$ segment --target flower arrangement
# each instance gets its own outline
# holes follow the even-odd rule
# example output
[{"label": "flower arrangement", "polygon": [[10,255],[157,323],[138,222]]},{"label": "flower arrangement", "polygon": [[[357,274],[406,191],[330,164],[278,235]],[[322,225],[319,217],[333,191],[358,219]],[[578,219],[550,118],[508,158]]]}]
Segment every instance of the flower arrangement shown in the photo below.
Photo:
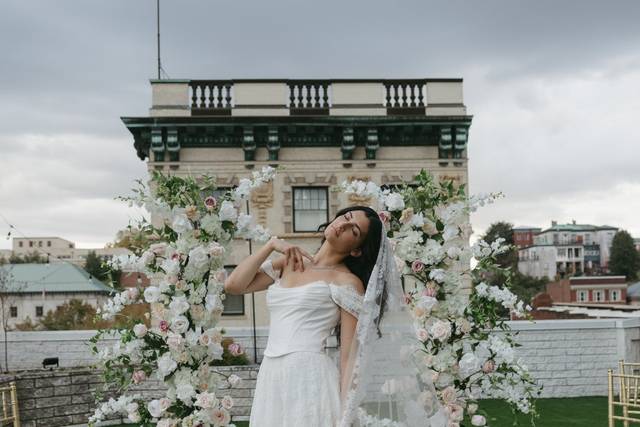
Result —
[{"label": "flower arrangement", "polygon": [[[239,344],[223,339],[223,330],[217,327],[223,308],[225,271],[224,262],[233,238],[238,237],[266,241],[269,237],[268,230],[254,223],[251,217],[240,212],[240,203],[247,199],[253,189],[273,179],[275,169],[266,167],[247,178],[242,179],[237,187],[218,198],[214,197],[215,186],[211,177],[203,177],[202,181],[153,173],[150,190],[140,181],[132,197],[121,198],[129,203],[144,206],[151,215],[152,221],[143,220],[139,227],[148,244],[136,254],[114,258],[110,263],[113,268],[144,273],[152,283],[145,289],[132,288],[116,293],[98,312],[103,321],[113,319],[128,305],[145,302],[152,304],[147,323],[136,321],[124,328],[101,330],[92,339],[92,351],[98,356],[106,386],[115,390],[119,396],[100,403],[89,421],[91,425],[115,414],[126,415],[128,420],[141,426],[175,427],[180,426],[230,426],[230,410],[233,406],[231,395],[219,396],[215,393],[225,381],[229,387],[236,387],[241,379],[235,375],[228,376],[214,370],[211,366],[224,364],[223,353],[240,361],[244,352]],[[168,390],[163,398],[146,401],[141,395],[127,395],[132,385],[141,383],[150,378],[163,380]],[[114,345],[99,346],[101,338],[110,334],[117,338]]]},{"label": "flower arrangement", "polygon": [[[395,189],[381,189],[376,183],[359,181],[345,182],[340,186],[343,192],[375,200],[393,246],[397,265],[405,281],[416,285],[404,295],[412,312],[417,341],[424,355],[421,375],[428,377],[432,381],[449,420],[449,427],[457,427],[467,414],[474,426],[486,426],[486,416],[478,413],[477,400],[482,397],[506,400],[518,412],[535,414],[533,400],[539,393],[540,389],[522,362],[516,358],[514,349],[517,345],[503,314],[507,310],[525,318],[530,308],[509,291],[510,272],[496,265],[496,256],[509,249],[500,239],[490,244],[480,241],[469,247],[468,241],[471,231],[469,220],[470,213],[501,196],[500,193],[466,197],[464,186],[455,186],[452,181],[436,183],[432,176],[423,170],[415,178],[415,185],[404,184]],[[489,276],[493,282],[503,282],[504,286],[488,286],[485,282]],[[471,267],[471,258],[475,259],[475,267]]]}]

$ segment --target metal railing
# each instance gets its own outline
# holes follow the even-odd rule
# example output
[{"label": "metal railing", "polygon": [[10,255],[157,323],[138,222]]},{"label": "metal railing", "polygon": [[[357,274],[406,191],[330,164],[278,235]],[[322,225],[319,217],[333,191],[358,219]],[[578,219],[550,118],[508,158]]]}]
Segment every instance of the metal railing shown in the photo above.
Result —
[{"label": "metal railing", "polygon": [[11,425],[14,427],[20,427],[20,422],[16,383],[11,381],[8,386],[0,386],[0,396],[2,408],[2,414],[0,420],[0,425],[4,426],[7,425]]}]

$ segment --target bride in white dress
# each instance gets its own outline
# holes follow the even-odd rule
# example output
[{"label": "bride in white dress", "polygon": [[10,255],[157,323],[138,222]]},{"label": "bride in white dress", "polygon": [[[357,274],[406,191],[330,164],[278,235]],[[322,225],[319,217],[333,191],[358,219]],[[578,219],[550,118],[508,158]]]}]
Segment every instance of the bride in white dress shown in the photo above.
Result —
[{"label": "bride in white dress", "polygon": [[[319,227],[324,234],[320,250],[313,256],[298,247],[279,239],[272,239],[258,251],[241,262],[225,282],[225,292],[236,295],[267,290],[267,303],[270,315],[270,334],[257,380],[250,420],[250,427],[335,427],[340,420],[341,412],[340,389],[348,379],[345,371],[363,297],[379,251],[383,226],[375,210],[362,206],[353,206],[339,211],[334,220]],[[336,366],[332,359],[325,353],[325,346],[332,329],[340,325],[340,367]],[[267,259],[273,251],[284,255],[272,261]]]}]

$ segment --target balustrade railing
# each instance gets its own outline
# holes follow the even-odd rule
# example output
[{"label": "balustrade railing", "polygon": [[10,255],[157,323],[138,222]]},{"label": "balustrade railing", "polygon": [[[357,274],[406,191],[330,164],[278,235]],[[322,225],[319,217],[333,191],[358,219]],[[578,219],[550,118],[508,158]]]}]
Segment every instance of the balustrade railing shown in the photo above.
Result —
[{"label": "balustrade railing", "polygon": [[[363,108],[386,108],[388,115],[424,115],[427,104],[427,93],[430,84],[452,83],[461,85],[461,80],[451,79],[431,79],[353,80],[347,79],[339,80],[192,80],[188,81],[191,113],[195,115],[230,115],[233,108],[243,108],[288,109],[291,115],[329,115],[330,109],[334,107],[332,98],[335,89],[335,98],[340,100],[336,108],[359,108],[359,99],[367,99],[362,102]],[[381,90],[374,95],[362,97],[355,96],[352,104],[344,100],[346,94],[357,93],[357,84],[366,84],[363,90],[373,91],[371,85],[378,83]],[[456,91],[455,86],[451,86],[451,100],[440,101],[443,91],[438,91],[438,105],[461,105],[461,98]],[[264,85],[257,89],[258,98],[250,96],[251,101],[245,100],[247,93],[246,84]],[[263,94],[269,94],[275,98],[270,102],[260,99]],[[243,84],[242,91],[238,88],[237,98],[234,92],[234,84]],[[258,104],[252,101],[259,99]],[[332,86],[340,84],[340,88]]]},{"label": "balustrade railing", "polygon": [[314,115],[328,115],[330,106],[330,94],[329,89],[331,81],[307,80],[294,80],[288,81],[289,93],[289,109],[293,115],[303,115],[307,114]]},{"label": "balustrade railing", "polygon": [[229,80],[193,80],[189,82],[190,89],[192,114],[197,115],[230,115],[232,106],[233,98],[232,92],[233,82]]},{"label": "balustrade railing", "polygon": [[385,104],[389,114],[424,113],[426,94],[426,80],[384,80],[385,92]]}]

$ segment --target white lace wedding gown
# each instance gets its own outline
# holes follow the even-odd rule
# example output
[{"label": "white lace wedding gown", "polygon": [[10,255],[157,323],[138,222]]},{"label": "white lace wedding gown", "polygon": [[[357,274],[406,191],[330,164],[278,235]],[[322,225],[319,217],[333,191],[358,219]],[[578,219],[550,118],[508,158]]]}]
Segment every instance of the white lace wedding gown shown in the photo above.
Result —
[{"label": "white lace wedding gown", "polygon": [[274,283],[267,289],[267,303],[270,315],[270,325],[268,341],[263,360],[259,370],[250,418],[250,427],[336,427],[340,417],[339,378],[338,366],[325,352],[326,340],[340,319],[340,306],[357,317],[362,304],[362,298],[352,285],[316,281],[294,287],[280,287],[279,274],[273,268],[271,262],[267,259],[260,269],[274,279]]}]

